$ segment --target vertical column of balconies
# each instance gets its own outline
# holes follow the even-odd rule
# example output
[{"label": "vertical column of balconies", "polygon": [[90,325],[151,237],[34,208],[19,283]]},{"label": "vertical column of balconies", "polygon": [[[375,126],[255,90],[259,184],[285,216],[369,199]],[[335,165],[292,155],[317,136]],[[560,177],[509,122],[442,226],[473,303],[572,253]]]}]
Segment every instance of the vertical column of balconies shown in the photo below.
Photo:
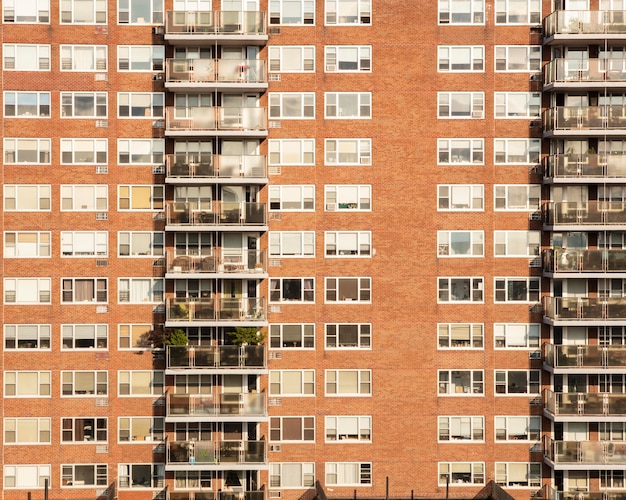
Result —
[{"label": "vertical column of balconies", "polygon": [[[169,195],[166,210],[166,233],[168,237],[166,264],[166,328],[187,330],[191,328],[212,331],[210,345],[168,346],[166,361],[166,375],[170,385],[166,398],[166,422],[168,433],[165,465],[172,500],[262,500],[264,496],[260,472],[268,468],[266,440],[259,427],[267,418],[266,394],[261,389],[260,378],[268,372],[264,345],[226,345],[224,332],[238,327],[261,328],[267,324],[265,298],[260,295],[260,285],[267,276],[266,252],[259,249],[258,240],[267,229],[265,203],[259,202],[259,191],[267,182],[267,160],[258,147],[267,135],[266,109],[258,104],[258,98],[267,88],[266,62],[256,57],[233,57],[234,48],[259,47],[266,43],[265,13],[212,11],[202,12],[172,11],[167,13],[165,35],[168,53],[165,84],[168,95],[166,130],[168,145],[166,180]],[[172,430],[179,424],[213,425],[209,439],[182,439]],[[179,471],[199,473],[196,491],[176,491],[176,481],[170,483]],[[210,386],[203,383],[187,392],[171,385],[178,377],[212,380]],[[224,142],[252,141],[258,148],[243,147],[236,154],[224,147]],[[209,148],[175,148],[176,143],[208,143]],[[233,423],[241,430],[236,440],[224,429]],[[194,247],[177,244],[192,240],[206,242]],[[206,284],[194,287],[199,293],[189,293],[191,282]],[[243,242],[233,247],[232,241]]]}]

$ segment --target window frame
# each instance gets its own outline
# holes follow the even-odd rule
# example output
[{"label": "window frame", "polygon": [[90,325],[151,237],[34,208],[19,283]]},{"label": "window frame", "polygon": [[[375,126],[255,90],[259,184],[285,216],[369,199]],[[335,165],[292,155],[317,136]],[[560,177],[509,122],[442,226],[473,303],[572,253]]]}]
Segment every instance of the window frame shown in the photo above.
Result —
[{"label": "window frame", "polygon": [[[142,26],[154,24],[160,25],[164,25],[164,4],[163,0],[129,0],[127,9],[121,9],[119,3],[117,9],[117,21],[118,25],[137,25]],[[137,17],[137,20],[131,19],[131,13],[134,9],[132,3],[141,1],[142,2],[148,2],[150,11],[150,19],[146,19],[142,17]]]},{"label": "window frame", "polygon": [[[288,370],[269,370],[268,384],[270,397],[274,396],[287,397],[316,397],[316,374],[314,369],[292,369]],[[295,374],[299,374],[300,380],[299,379],[300,392],[285,392],[285,386],[287,383],[284,376],[291,374]],[[295,386],[297,381],[288,381],[288,386]]]},{"label": "window frame", "polygon": [[[117,254],[118,258],[148,258],[163,257],[165,254],[165,231],[118,231],[117,236]],[[133,242],[133,235],[144,235],[150,235],[149,252],[147,253],[133,253],[133,246],[138,246],[138,242]],[[128,245],[128,254],[122,252],[122,246]],[[125,243],[126,235],[128,235],[128,243]]]},{"label": "window frame", "polygon": [[[62,91],[59,98],[60,106],[60,119],[106,119],[108,116],[108,92],[82,91]],[[92,108],[90,114],[78,114],[80,109],[84,108],[83,101],[87,100],[93,101],[88,105]],[[69,104],[65,102],[63,101],[69,101]]]},{"label": "window frame", "polygon": [[[437,138],[437,165],[450,166],[484,166],[485,152],[484,138]],[[467,151],[467,154],[459,155],[452,154],[456,151]],[[466,142],[468,147],[459,147]]]},{"label": "window frame", "polygon": [[[438,110],[437,119],[467,119],[476,120],[485,118],[485,92],[461,91],[447,91],[445,92],[437,92],[437,106]],[[465,113],[463,109],[459,112],[454,110],[455,106],[454,97],[469,96],[469,112]],[[443,112],[447,109],[447,113]]]},{"label": "window frame", "polygon": [[[494,48],[494,73],[540,73],[542,69],[541,67],[542,61],[542,49],[541,45],[496,45]],[[512,65],[521,66],[519,62],[514,61],[515,57],[510,55],[514,50],[525,49],[526,53],[526,67],[511,67]]]},{"label": "window frame", "polygon": [[[89,464],[81,463],[79,464],[60,464],[61,476],[61,488],[64,489],[87,488],[91,487],[106,486],[108,485],[108,464]],[[84,475],[83,477],[82,484],[73,484],[76,482],[81,480],[76,479],[78,468],[85,469],[93,467],[93,472],[94,484],[84,484]]]},{"label": "window frame", "polygon": [[[12,399],[31,398],[52,398],[52,372],[48,370],[39,371],[33,370],[11,370],[4,372],[3,381],[3,397]],[[36,393],[23,393],[24,388],[20,389],[20,376],[32,375],[35,374],[37,381]],[[22,385],[28,385],[32,387],[26,380],[22,380]],[[8,389],[9,385],[14,387],[14,394]]]},{"label": "window frame", "polygon": [[[541,324],[537,323],[500,323],[498,322],[493,324],[494,345],[494,349],[521,350],[538,350],[541,346]],[[507,336],[507,325],[519,327],[522,326],[526,327],[526,331],[524,335],[526,339],[526,343],[524,346],[520,345],[510,345]]]},{"label": "window frame", "polygon": [[[372,258],[372,231],[358,231],[324,231],[324,258]],[[347,236],[356,235],[356,248],[345,247],[345,243],[341,245],[339,240],[342,235]],[[342,246],[343,249],[338,248]]]},{"label": "window frame", "polygon": [[[52,154],[52,143],[50,138],[42,138],[10,137],[3,138],[4,156],[4,164],[21,166],[38,165],[50,165]],[[35,161],[21,161],[21,158],[25,155],[29,156],[33,154],[37,157]],[[31,144],[34,140],[36,149],[30,149],[23,147]]]},{"label": "window frame", "polygon": [[[494,94],[494,119],[514,119],[535,120],[541,118],[541,92],[500,92],[496,91]],[[526,96],[526,113],[522,114],[517,114],[514,110],[515,106],[519,106],[519,103],[512,103],[511,98]]]},{"label": "window frame", "polygon": [[[108,6],[106,1],[90,0],[93,4],[91,10],[93,14],[93,21],[75,21],[76,14],[74,12],[77,6],[73,5],[76,0],[67,0],[67,2],[71,4],[70,11],[63,11],[63,4],[59,6],[60,10],[59,23],[62,25],[74,24],[87,25],[107,24],[108,20]],[[68,12],[71,17],[69,21],[64,20],[64,12]],[[98,10],[98,4],[104,4],[104,11]]]},{"label": "window frame", "polygon": [[[107,417],[97,416],[88,416],[84,417],[60,417],[60,428],[61,444],[106,444],[108,441],[109,429]],[[76,438],[77,434],[79,435],[86,430],[91,431],[91,436],[84,435],[82,439]],[[66,438],[71,437],[71,439]]]},{"label": "window frame", "polygon": [[[151,437],[150,441],[162,441],[165,437],[165,425],[163,416],[118,416],[117,420],[118,424],[117,427],[118,431],[117,442],[120,444],[127,444],[129,443],[142,444],[149,440],[146,438]],[[148,418],[151,422],[150,429],[150,434],[139,435],[139,434],[134,435],[133,432],[139,430],[139,429],[134,428],[133,422],[136,420],[147,420]],[[128,431],[128,439],[125,439],[121,433]],[[125,420],[128,420],[128,428],[125,427]],[[142,439],[138,439],[141,435]]]},{"label": "window frame", "polygon": [[[485,370],[467,369],[440,369],[437,370],[438,376],[438,397],[481,397],[485,396]],[[460,380],[469,376],[469,385],[454,384],[453,380]],[[457,391],[460,387],[461,391]],[[454,392],[452,390],[454,385]]]},{"label": "window frame", "polygon": [[[372,442],[372,415],[328,415],[324,417],[324,442],[335,444],[366,444]],[[356,419],[356,434],[340,434],[339,431],[341,429],[340,420]],[[334,435],[332,432],[334,429]]]},{"label": "window frame", "polygon": [[[286,490],[309,488],[315,485],[315,462],[276,462],[272,461],[269,465],[269,489],[273,490],[277,489]],[[292,481],[296,474],[295,467],[299,467],[299,481],[296,485],[290,482],[286,485],[282,477],[289,477]]]},{"label": "window frame", "polygon": [[[128,119],[132,120],[139,119],[163,119],[165,116],[165,92],[117,92],[117,115],[118,119]],[[144,106],[134,105],[132,101],[136,101],[141,97],[145,99],[146,95],[151,103],[148,107]],[[143,114],[136,114],[135,109],[139,110],[143,110]],[[123,112],[124,108],[128,108],[127,112]]]},{"label": "window frame", "polygon": [[[528,258],[532,259],[541,256],[541,231],[537,230],[495,230],[493,234],[494,242],[494,257],[499,258]],[[514,253],[521,246],[509,241],[509,237],[518,236],[523,236],[523,233],[526,233],[526,242],[525,246],[526,250],[526,254]],[[509,247],[511,250],[509,254]]]},{"label": "window frame", "polygon": [[[122,398],[151,398],[163,396],[165,393],[165,373],[161,370],[118,370],[117,375],[117,397]],[[150,383],[147,392],[133,392],[134,387],[146,388],[135,383],[134,377],[150,375]],[[128,386],[127,391],[124,387]]]},{"label": "window frame", "polygon": [[[3,61],[3,71],[51,72],[51,44],[36,44],[2,43]],[[15,67],[18,60],[22,63],[26,61],[32,60],[29,55],[19,55],[19,51],[23,51],[34,48],[37,54],[34,60],[36,67],[28,65],[24,67]]]},{"label": "window frame", "polygon": [[[3,325],[3,351],[19,351],[25,349],[31,349],[39,351],[51,351],[52,328],[52,324],[11,324],[7,323]],[[34,328],[36,332],[27,331],[20,335],[20,330],[30,330]],[[21,340],[25,345],[20,346]],[[14,344],[13,348],[9,344]],[[13,329],[13,332],[8,331]]]},{"label": "window frame", "polygon": [[[30,278],[22,277],[4,277],[4,305],[32,305],[51,304],[51,278],[42,278],[34,277]],[[25,290],[20,291],[18,288],[21,283],[22,287],[26,286],[26,282],[36,281],[36,288],[35,293],[37,297],[37,300],[19,301],[18,299]],[[13,300],[10,300],[9,292],[13,292]],[[10,282],[14,282],[12,289]]]},{"label": "window frame", "polygon": [[[541,139],[533,138],[494,138],[494,165],[536,165],[540,164],[541,158]],[[526,142],[526,161],[510,161],[508,160],[511,155],[509,153],[510,144],[515,142]]]},{"label": "window frame", "polygon": [[[60,238],[60,253],[62,258],[105,258],[109,256],[108,247],[108,231],[61,231]],[[76,236],[86,236],[92,234],[93,251],[80,251],[79,243],[75,242]],[[69,237],[69,243],[67,242]]]},{"label": "window frame", "polygon": [[[107,351],[109,347],[109,339],[108,324],[64,324],[60,325],[61,335],[60,333],[61,346],[60,351],[75,351],[94,350]],[[87,332],[82,332],[87,329],[92,326],[91,338],[87,336]],[[78,342],[86,340],[88,342]]]},{"label": "window frame", "polygon": [[[305,350],[315,350],[315,340],[316,332],[315,323],[272,323],[268,325],[269,349],[272,350],[292,349]],[[296,332],[289,332],[290,338],[285,340],[285,330],[295,330],[295,327],[299,327],[300,340],[290,340],[295,337]],[[293,345],[288,345],[289,341]]]},{"label": "window frame", "polygon": [[[60,398],[83,398],[106,397],[110,396],[108,370],[60,370]],[[77,375],[91,374],[93,376],[92,385],[93,389],[77,389]],[[67,393],[68,388],[72,391]],[[81,384],[86,384],[83,380]]]},{"label": "window frame", "polygon": [[[484,0],[472,0],[470,3],[470,10],[467,14],[470,19],[467,21],[453,21],[452,16],[454,2],[461,2],[461,0],[438,0],[438,24],[446,26],[449,25],[485,25],[485,4]],[[482,10],[479,10],[477,4],[481,4]],[[464,16],[467,13],[463,13]]]},{"label": "window frame", "polygon": [[[520,370],[504,369],[502,370],[494,369],[494,395],[497,397],[502,396],[525,397],[535,397],[541,395],[541,370],[535,370],[531,369],[525,370]],[[510,386],[519,387],[515,382],[510,380],[510,373],[526,373],[526,388],[524,392],[520,391],[513,391],[509,392]],[[532,387],[536,387],[536,391],[532,391]]]},{"label": "window frame", "polygon": [[[119,184],[117,187],[117,210],[123,212],[152,212],[165,210],[165,186],[162,184]],[[137,200],[142,198],[136,190],[142,190],[149,187],[150,192],[149,201],[150,207],[146,207],[136,208],[132,206]],[[125,196],[121,193],[127,189],[128,194]]]},{"label": "window frame", "polygon": [[[465,46],[452,46],[440,45],[438,48],[438,57],[437,61],[438,65],[438,72],[443,73],[485,73],[485,46],[481,45],[473,46],[469,45]],[[455,58],[453,52],[462,50],[469,49],[469,54],[470,58],[468,62],[469,69],[452,69],[452,60]],[[442,51],[447,51],[447,54],[443,54]]]},{"label": "window frame", "polygon": [[[497,415],[494,418],[494,439],[496,443],[503,442],[536,442],[541,440],[541,431],[542,427],[541,416],[533,415],[505,415],[501,416]],[[509,430],[509,419],[526,419],[526,426],[527,434],[525,438],[520,434],[512,434]]]},{"label": "window frame", "polygon": [[[151,73],[164,71],[165,65],[165,49],[164,45],[117,45],[117,64],[116,68],[117,72],[146,72]],[[133,52],[137,52],[148,47],[150,48],[150,60],[147,62],[133,57]],[[133,65],[145,65],[146,63],[150,68],[138,68]],[[127,60],[127,65],[123,63]]]},{"label": "window frame", "polygon": [[[158,166],[165,164],[165,140],[161,138],[128,138],[118,139],[118,152],[117,161],[120,166]],[[147,156],[144,151],[138,153],[137,148],[143,144],[145,151],[145,144],[148,144],[149,158],[147,161],[142,161],[132,158],[138,156]]]},{"label": "window frame", "polygon": [[[86,44],[62,44],[59,46],[60,72],[108,72],[108,45]],[[85,56],[77,57],[76,52],[87,48],[92,48],[92,67],[86,68],[77,65],[79,61],[85,61]],[[66,56],[69,50],[69,58]]]},{"label": "window frame", "polygon": [[[315,231],[270,231],[268,234],[268,249],[270,258],[276,258],[280,259],[285,258],[315,258]],[[286,247],[295,249],[296,239],[300,240],[298,245],[300,248],[299,253],[284,253]],[[294,242],[288,241],[288,246],[285,242],[286,238],[288,240],[294,239]]]},{"label": "window frame", "polygon": [[[304,444],[309,443],[315,443],[315,426],[316,428],[315,416],[271,416],[269,423],[269,443],[300,443]],[[286,439],[284,435],[285,433],[285,420],[300,421],[300,439]]]},{"label": "window frame", "polygon": [[[485,485],[485,462],[438,462],[438,482],[439,486],[446,486],[459,487],[479,485]],[[469,465],[470,470],[468,483],[462,480],[464,479],[455,480],[453,475],[455,472],[453,471],[454,465],[461,466]],[[458,471],[455,473],[468,474],[464,471],[460,472]]]},{"label": "window frame", "polygon": [[[20,0],[5,0],[3,3],[3,24],[50,24],[50,0],[34,0],[29,3],[32,5],[23,5],[28,2],[23,2]],[[27,7],[34,12],[28,12],[32,15],[25,15],[21,12],[21,16],[16,15],[16,5],[19,4],[22,8]],[[19,17],[25,17],[25,20],[18,20]],[[13,13],[12,17],[9,13]]]},{"label": "window frame", "polygon": [[[315,212],[315,191],[316,187],[314,184],[310,185],[294,185],[281,184],[269,186],[268,201],[268,208],[270,212]],[[286,194],[295,195],[297,190],[299,190],[299,200],[286,200]],[[296,203],[300,203],[298,207],[295,206]],[[285,207],[286,203],[291,206]],[[293,193],[288,192],[293,190]]]},{"label": "window frame", "polygon": [[[372,369],[345,369],[326,369],[324,372],[324,397],[372,397],[373,393]],[[351,374],[356,374],[355,387],[356,391],[346,392],[340,392],[342,384],[347,383],[341,381],[341,375],[348,376]]]},{"label": "window frame", "polygon": [[[372,166],[372,138],[325,138],[324,143],[324,165],[329,166]],[[341,151],[343,145],[352,145],[356,146],[356,161],[342,161],[340,156],[348,154],[352,156],[352,152],[347,153]]]},{"label": "window frame", "polygon": [[268,4],[268,25],[273,26],[313,26],[316,24],[315,13],[315,0],[294,0],[300,2],[300,19],[292,18],[287,18],[284,13],[284,2],[289,0],[271,0]]},{"label": "window frame", "polygon": [[[51,92],[43,91],[3,91],[3,102],[4,118],[30,119],[35,118],[51,118]],[[28,104],[20,103],[20,97],[24,98],[31,95],[35,95],[35,106],[38,111],[34,114],[28,111],[19,112],[20,108],[26,107],[29,108],[34,105]],[[13,106],[13,113],[9,107],[9,106]]]},{"label": "window frame", "polygon": [[[520,304],[536,303],[541,300],[541,277],[537,276],[522,276],[520,277],[494,277],[494,303],[522,303]],[[525,291],[518,289],[516,290],[512,288],[516,282],[525,282]],[[524,294],[525,298],[509,298],[512,296],[521,296],[520,293]],[[504,293],[504,298],[501,297]]]},{"label": "window frame", "polygon": [[[540,462],[494,462],[494,479],[495,483],[506,488],[523,489],[535,489],[541,487],[542,479],[541,471],[543,464]],[[511,465],[525,465],[527,466],[526,476],[527,480],[527,484],[519,484],[519,482],[507,479],[511,472],[509,470]],[[533,480],[532,478],[538,476],[538,479]],[[504,472],[502,472],[502,466],[504,466]],[[502,480],[503,474],[506,479]],[[535,469],[535,473],[533,473],[533,469]]]},{"label": "window frame", "polygon": [[[485,209],[485,192],[484,185],[480,184],[439,184],[437,187],[437,212],[483,212]],[[451,202],[458,198],[468,199],[468,203],[459,208],[460,203],[453,203],[454,207],[450,208]],[[469,196],[461,196],[461,192],[454,194],[454,190],[468,190]],[[481,205],[478,209],[473,206],[480,199]],[[447,194],[443,194],[443,190],[447,190]]]},{"label": "window frame", "polygon": [[[494,184],[494,211],[507,212],[537,212],[541,207],[541,184]],[[513,201],[508,199],[516,193],[510,193],[511,190],[525,188],[526,194],[525,205],[512,205]]]},{"label": "window frame", "polygon": [[[52,236],[50,231],[4,231],[3,258],[9,259],[16,258],[52,258]],[[29,251],[34,244],[35,255],[31,255]],[[9,241],[12,234],[13,242]],[[22,249],[23,255],[20,255],[20,249]],[[20,242],[20,236],[24,239]],[[34,238],[35,241],[30,241]]]},{"label": "window frame", "polygon": [[[326,45],[324,48],[324,73],[372,73],[372,45]],[[346,55],[341,53],[347,50],[356,50],[356,61],[346,60],[339,59],[342,57],[346,57]],[[341,68],[342,64],[356,65],[356,67],[347,69]]]},{"label": "window frame", "polygon": [[[345,323],[324,323],[324,350],[372,350],[372,323]],[[344,339],[343,343],[340,336],[342,336],[341,327],[356,327],[356,342],[350,342],[346,344]],[[353,335],[353,332],[344,332],[343,335]]]},{"label": "window frame", "polygon": [[[278,277],[274,278],[270,278],[269,287],[269,303],[292,303],[311,304],[315,303],[315,278],[309,277]],[[285,289],[285,280],[294,281],[300,281],[300,299],[293,299],[282,295],[285,293],[289,293],[289,291]],[[274,286],[274,282],[278,282],[278,286]],[[279,294],[279,299],[275,298],[277,293]],[[310,283],[311,287],[307,287]]]},{"label": "window frame", "polygon": [[[364,304],[370,304],[372,301],[372,278],[367,276],[341,276],[339,277],[325,277],[324,302],[328,304],[344,304],[349,303]],[[353,289],[352,282],[356,284],[355,293],[351,298],[341,293],[342,283],[344,288],[344,293],[349,293],[345,288]]]},{"label": "window frame", "polygon": [[[108,149],[109,147],[107,138],[60,138],[60,145],[61,165],[107,165],[109,160]],[[76,156],[83,152],[78,150],[78,144],[86,144],[91,143],[92,147],[90,150],[83,150],[88,154],[93,154],[93,159],[91,160]]]},{"label": "window frame", "polygon": [[[60,304],[82,305],[99,304],[108,304],[109,286],[108,278],[94,277],[62,277],[60,284]],[[91,282],[91,298],[84,298],[80,301],[78,296],[79,288],[82,290],[86,285],[85,292],[90,292],[88,282]],[[66,285],[70,285],[70,288],[66,288]],[[100,286],[104,284],[104,289]]]},{"label": "window frame", "polygon": [[[165,279],[156,277],[118,277],[117,283],[118,293],[118,304],[160,304],[164,302],[165,292]],[[136,297],[134,297],[134,290],[135,282],[144,282],[148,281],[150,282],[148,290],[149,295],[148,297],[144,297],[140,300]],[[128,292],[128,299],[126,300],[124,296],[127,295],[122,292]]]},{"label": "window frame", "polygon": [[[480,230],[439,230],[437,233],[437,258],[468,258],[485,257],[485,238],[484,231]],[[455,253],[450,253],[453,249],[452,235],[463,235],[468,233],[469,237],[469,244],[468,248],[470,252],[469,254]]]},{"label": "window frame", "polygon": [[[316,109],[316,97],[315,92],[270,92],[268,95],[268,118],[271,120],[314,120]],[[290,103],[285,102],[294,99],[299,102]],[[293,109],[293,114],[288,113],[288,109]]]},{"label": "window frame", "polygon": [[[444,304],[473,304],[484,303],[484,277],[474,276],[439,276],[437,279],[437,286],[438,294],[437,303]],[[467,281],[468,298],[461,298],[453,299],[454,292],[450,290],[454,288],[452,280],[456,280],[460,282],[460,280]],[[465,291],[465,283],[461,283]],[[446,294],[448,298],[444,298],[442,294]],[[480,298],[474,298],[480,294]],[[446,280],[447,284],[442,281]]]},{"label": "window frame", "polygon": [[[325,482],[326,486],[346,487],[348,486],[357,487],[365,487],[372,486],[372,462],[325,462]],[[358,472],[358,482],[340,482],[339,477],[348,475],[355,476],[354,472]],[[349,474],[348,468],[353,468],[357,468],[357,471],[351,471]]]},{"label": "window frame", "polygon": [[[7,446],[42,445],[52,445],[52,425],[50,417],[10,417],[3,419],[3,444]],[[23,434],[27,434],[33,429],[24,429],[25,425],[20,426],[20,422],[24,424],[30,422],[32,427],[33,420],[35,422],[37,439],[36,441],[24,440],[20,440],[20,427]],[[14,437],[8,436],[9,433],[13,433]]]},{"label": "window frame", "polygon": [[[316,150],[316,142],[315,138],[285,138],[281,139],[268,139],[268,166],[315,166]],[[296,161],[287,161],[296,155],[295,151],[285,151],[287,145],[296,145],[299,149],[298,155],[299,159]]]},{"label": "window frame", "polygon": [[[528,0],[527,11],[527,19],[523,21],[512,22],[508,20],[510,16],[509,9],[509,0],[496,0],[494,4],[494,22],[496,26],[501,25],[536,25],[541,24],[542,16],[542,9],[541,0]],[[538,11],[532,11],[533,5],[531,4],[536,4],[535,7],[538,7]],[[503,15],[506,19],[501,19]],[[505,10],[498,10],[503,8]]]},{"label": "window frame", "polygon": [[[346,120],[350,119],[365,120],[372,120],[372,92],[324,92],[324,118],[330,120]],[[357,95],[357,101],[356,106],[358,109],[358,114],[354,115],[340,114],[342,106],[340,102],[342,97],[345,98],[352,95]]]},{"label": "window frame", "polygon": [[[324,202],[325,212],[335,211],[340,212],[372,212],[372,206],[373,189],[371,184],[326,184],[324,187]],[[356,188],[356,200],[345,203],[347,198],[352,198],[353,193],[348,192]],[[344,203],[337,201],[343,197]]]},{"label": "window frame", "polygon": [[[339,8],[340,3],[346,0],[325,0],[324,7],[324,26],[368,26],[372,24],[372,8],[370,0],[357,0],[357,16],[343,16],[347,18],[356,17],[356,20],[340,22],[340,16],[338,16]],[[334,23],[333,20],[333,12],[334,14]],[[349,1],[345,3],[353,3]]]},{"label": "window frame", "polygon": [[[437,350],[484,350],[485,346],[485,332],[484,323],[463,323],[441,322],[437,324]],[[459,330],[467,325],[468,340],[462,339],[459,335]],[[480,330],[478,333],[476,330]],[[454,345],[456,343],[459,345]]]},{"label": "window frame", "polygon": [[[453,415],[449,416],[443,415],[439,415],[437,420],[438,432],[438,443],[457,443],[462,440],[464,444],[468,442],[475,443],[485,443],[485,417],[481,415]],[[452,435],[453,427],[457,427],[461,434]],[[463,427],[467,427],[467,431],[463,432]]]},{"label": "window frame", "polygon": [[[290,45],[286,46],[272,46],[268,47],[268,63],[269,73],[315,73],[315,61],[316,47],[313,45],[293,46]],[[298,58],[290,58],[290,61],[299,60],[301,69],[297,70],[293,69],[283,69],[283,59],[291,56],[283,53],[299,49],[300,53]]]},{"label": "window frame", "polygon": [[[10,490],[27,489],[38,489],[43,490],[45,487],[46,478],[50,488],[53,484],[52,481],[51,464],[5,464],[3,467],[3,488]],[[30,469],[37,468],[38,486],[34,486],[31,484],[17,484],[18,470],[21,469],[32,470]],[[8,478],[13,478],[12,480]]]}]

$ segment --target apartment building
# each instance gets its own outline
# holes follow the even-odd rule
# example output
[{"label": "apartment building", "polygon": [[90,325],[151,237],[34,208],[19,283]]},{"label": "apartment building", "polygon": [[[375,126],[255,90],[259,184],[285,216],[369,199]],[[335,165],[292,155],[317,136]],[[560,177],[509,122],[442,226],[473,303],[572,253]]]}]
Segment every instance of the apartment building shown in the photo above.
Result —
[{"label": "apartment building", "polygon": [[[494,481],[516,498],[620,500],[626,495],[626,331],[626,7],[621,0],[447,0],[416,2],[384,0],[6,0],[2,1],[2,346],[0,499],[49,498],[93,498],[197,500],[255,500],[312,498],[319,486],[330,497],[472,498]],[[163,346],[163,340],[184,333],[179,345]],[[234,342],[232,333],[249,334],[243,342]]]}]

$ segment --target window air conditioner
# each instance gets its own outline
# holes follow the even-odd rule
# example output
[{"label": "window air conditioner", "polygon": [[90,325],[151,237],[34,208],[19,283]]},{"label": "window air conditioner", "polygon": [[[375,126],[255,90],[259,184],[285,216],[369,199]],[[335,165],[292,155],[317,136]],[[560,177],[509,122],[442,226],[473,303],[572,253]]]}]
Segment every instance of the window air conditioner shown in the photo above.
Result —
[{"label": "window air conditioner", "polygon": [[326,211],[335,211],[337,208],[337,204],[335,203],[327,203],[326,206]]}]

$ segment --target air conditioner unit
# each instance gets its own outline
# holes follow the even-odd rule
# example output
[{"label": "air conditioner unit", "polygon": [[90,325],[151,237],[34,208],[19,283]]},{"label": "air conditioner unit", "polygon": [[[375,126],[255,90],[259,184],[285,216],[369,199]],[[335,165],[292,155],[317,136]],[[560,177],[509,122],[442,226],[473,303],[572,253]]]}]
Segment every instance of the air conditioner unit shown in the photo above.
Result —
[{"label": "air conditioner unit", "polygon": [[281,491],[269,491],[269,498],[281,498]]},{"label": "air conditioner unit", "polygon": [[269,75],[269,81],[281,81],[281,75],[279,74],[273,73]]},{"label": "air conditioner unit", "polygon": [[541,351],[532,351],[530,352],[529,353],[529,359],[541,359]]},{"label": "air conditioner unit", "polygon": [[279,27],[271,27],[269,31],[270,34],[273,35],[280,35],[281,33],[281,28]]},{"label": "air conditioner unit", "polygon": [[152,31],[154,35],[164,35],[165,31],[165,28],[162,26],[155,26],[157,27],[153,27]]},{"label": "air conditioner unit", "polygon": [[361,157],[360,160],[360,164],[363,165],[370,165],[371,163],[371,157],[367,156],[368,157]]},{"label": "air conditioner unit", "polygon": [[535,73],[537,74],[532,74],[529,78],[529,80],[535,82],[543,80],[542,79],[542,75],[539,73]]},{"label": "air conditioner unit", "polygon": [[529,213],[529,220],[533,220],[536,221],[541,220],[541,212],[531,212],[533,213]]},{"label": "air conditioner unit", "polygon": [[165,167],[161,165],[157,166],[153,166],[152,173],[155,174],[164,174],[165,172]]},{"label": "air conditioner unit", "polygon": [[162,73],[157,73],[152,76],[152,80],[155,81],[163,81],[164,79],[164,74]]},{"label": "air conditioner unit", "polygon": [[483,118],[484,116],[484,112],[482,111],[472,111],[472,118]]},{"label": "air conditioner unit", "polygon": [[270,445],[270,452],[281,452],[281,445],[277,444],[274,444]]},{"label": "air conditioner unit", "polygon": [[335,211],[337,208],[337,204],[335,203],[327,203],[326,206],[326,211]]},{"label": "air conditioner unit", "polygon": [[337,66],[334,64],[327,64],[326,67],[326,72],[336,72],[337,70]]}]

